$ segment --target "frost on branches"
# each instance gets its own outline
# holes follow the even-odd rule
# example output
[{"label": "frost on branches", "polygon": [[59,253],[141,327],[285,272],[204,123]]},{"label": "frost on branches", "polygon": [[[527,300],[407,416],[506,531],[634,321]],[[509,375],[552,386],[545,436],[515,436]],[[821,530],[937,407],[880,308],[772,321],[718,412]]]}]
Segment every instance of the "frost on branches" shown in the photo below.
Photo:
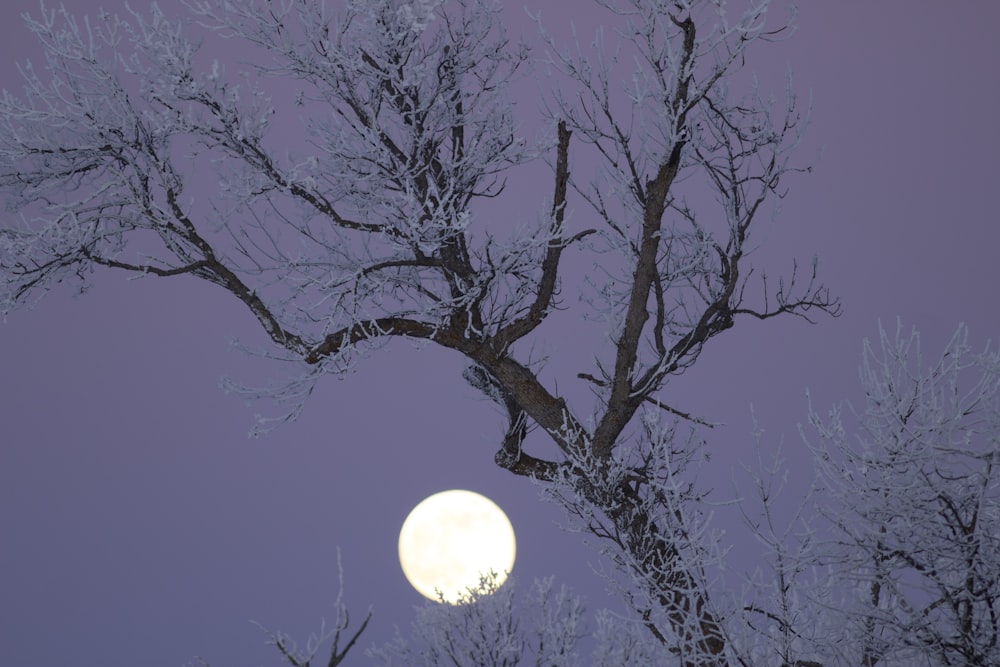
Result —
[{"label": "frost on branches", "polygon": [[964,326],[959,327],[936,363],[923,365],[918,334],[905,335],[900,326],[893,337],[881,329],[878,345],[866,342],[862,375],[867,401],[857,417],[856,433],[846,433],[843,413],[835,408],[826,420],[812,414],[821,494],[817,506],[829,524],[832,541],[820,547],[816,562],[828,568],[834,585],[827,602],[837,606],[842,626],[831,639],[837,664],[882,665],[1000,665],[1000,351],[974,351]]},{"label": "frost on branches", "polygon": [[[696,361],[707,342],[746,319],[838,313],[838,303],[816,279],[816,262],[804,269],[790,260],[787,275],[774,280],[747,262],[759,221],[774,213],[774,200],[783,194],[804,123],[791,90],[777,101],[737,74],[759,46],[785,34],[786,24],[767,25],[768,1],[749,0],[742,15],[719,0],[600,0],[614,43],[564,47],[543,31],[540,72],[551,72],[553,94],[546,103],[549,137],[537,146],[519,136],[509,87],[529,62],[529,51],[510,42],[501,21],[502,2],[487,0],[350,0],[337,8],[318,0],[184,0],[194,23],[178,23],[158,9],[84,21],[45,7],[26,23],[45,47],[45,68],[23,65],[24,91],[0,99],[0,187],[8,212],[0,232],[0,308],[5,313],[36,300],[59,281],[83,282],[99,268],[162,277],[188,275],[216,284],[244,304],[300,379],[272,393],[295,414],[321,376],[351,371],[356,358],[395,336],[442,346],[470,362],[465,378],[501,407],[509,422],[494,460],[510,472],[547,484],[636,586],[625,595],[650,636],[682,665],[721,665],[738,659],[727,620],[741,609],[714,600],[706,563],[717,557],[684,466],[711,442],[688,438],[677,419],[696,427],[701,421],[662,401],[660,392]],[[577,375],[556,385],[529,356],[544,320],[582,317],[605,323],[604,346],[586,352]],[[507,175],[537,157],[552,163],[551,203],[534,215],[500,209]],[[596,268],[579,289],[579,306],[559,310],[563,261],[570,253],[592,255]],[[231,39],[232,69],[200,55],[195,44],[201,39]],[[552,461],[524,450],[529,431],[544,433],[562,452]],[[593,391],[594,401],[570,401],[556,388],[583,382]],[[573,177],[570,154],[579,165],[591,159],[601,171]],[[590,211],[570,221],[569,208]]]}]

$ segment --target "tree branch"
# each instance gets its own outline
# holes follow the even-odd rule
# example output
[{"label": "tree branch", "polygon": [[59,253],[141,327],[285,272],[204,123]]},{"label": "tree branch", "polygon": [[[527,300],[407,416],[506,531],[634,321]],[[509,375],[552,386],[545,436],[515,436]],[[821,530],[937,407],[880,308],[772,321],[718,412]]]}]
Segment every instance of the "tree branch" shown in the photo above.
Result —
[{"label": "tree branch", "polygon": [[385,336],[400,336],[432,340],[450,347],[445,341],[454,342],[447,330],[422,321],[396,316],[390,316],[356,323],[326,336],[321,343],[311,348],[305,355],[305,361],[310,364],[318,363],[327,357],[333,356],[345,348],[359,342]]},{"label": "tree branch", "polygon": [[494,337],[499,349],[506,349],[514,342],[528,334],[538,326],[547,315],[556,289],[559,263],[563,248],[597,231],[589,230],[578,233],[566,242],[561,238],[566,207],[567,185],[569,178],[568,152],[571,133],[565,121],[560,120],[557,127],[558,137],[554,192],[549,231],[548,249],[541,265],[542,275],[537,287],[536,297],[526,314],[522,317],[501,328]]}]

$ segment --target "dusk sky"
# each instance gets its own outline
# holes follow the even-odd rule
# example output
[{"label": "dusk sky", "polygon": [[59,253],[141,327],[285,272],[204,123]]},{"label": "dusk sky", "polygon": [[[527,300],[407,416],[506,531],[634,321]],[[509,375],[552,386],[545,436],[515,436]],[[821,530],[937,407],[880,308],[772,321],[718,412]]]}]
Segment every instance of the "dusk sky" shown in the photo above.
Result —
[{"label": "dusk sky", "polygon": [[[215,667],[279,664],[280,658],[250,619],[303,640],[333,614],[339,548],[343,561],[346,601],[356,623],[372,604],[374,619],[347,664],[368,664],[362,650],[408,630],[413,608],[424,601],[404,579],[395,553],[399,528],[412,506],[436,491],[465,487],[490,497],[508,513],[519,541],[514,576],[523,584],[549,574],[586,596],[589,608],[621,607],[591,570],[602,562],[581,536],[561,531],[562,514],[530,482],[498,468],[492,461],[505,425],[501,414],[461,378],[462,358],[401,340],[370,356],[351,377],[323,380],[298,421],[254,440],[247,437],[256,413],[269,409],[221,391],[222,376],[251,385],[285,377],[285,365],[235,351],[230,340],[265,349],[268,342],[246,309],[220,288],[191,278],[131,280],[108,269],[94,274],[90,291],[81,297],[57,288],[31,310],[15,311],[0,328],[0,667],[79,665],[176,667],[200,656]],[[752,53],[746,67],[778,85],[790,64],[801,100],[813,99],[812,123],[797,157],[814,171],[791,179],[779,219],[758,229],[755,263],[776,276],[819,255],[820,276],[844,304],[841,318],[744,320],[710,343],[695,367],[667,387],[675,406],[724,425],[707,433],[712,458],[702,475],[714,501],[732,500],[742,465],[754,464],[751,403],[768,453],[781,444],[792,471],[789,505],[813,472],[796,426],[807,419],[806,388],[823,414],[834,401],[862,399],[857,371],[863,338],[876,336],[879,319],[890,329],[898,318],[922,332],[926,357],[937,355],[960,321],[966,323],[977,348],[1000,337],[1000,220],[997,212],[1000,88],[1000,3],[978,0],[945,3],[920,0],[814,0],[802,3],[793,39]],[[585,41],[603,14],[583,0],[504,2],[512,32],[538,42],[522,7],[538,11],[557,37],[575,20]],[[0,5],[0,87],[21,93],[16,62],[41,57],[18,16],[38,10],[35,0],[7,0]],[[590,358],[571,310],[554,318],[542,331],[556,357]],[[752,562],[755,547],[742,532],[731,508],[719,507],[719,523],[733,534],[735,563]],[[518,199],[544,208],[551,199],[551,178],[512,180]],[[519,86],[518,112],[527,127],[540,127],[539,85]],[[72,0],[65,3],[77,14],[121,9],[118,1]],[[581,229],[593,215],[578,198],[570,204]],[[224,59],[227,44],[207,37],[203,49]],[[575,366],[558,369],[560,386],[578,383]],[[563,284],[564,300],[576,302],[576,284]],[[582,176],[592,167],[581,160],[572,166]]]}]

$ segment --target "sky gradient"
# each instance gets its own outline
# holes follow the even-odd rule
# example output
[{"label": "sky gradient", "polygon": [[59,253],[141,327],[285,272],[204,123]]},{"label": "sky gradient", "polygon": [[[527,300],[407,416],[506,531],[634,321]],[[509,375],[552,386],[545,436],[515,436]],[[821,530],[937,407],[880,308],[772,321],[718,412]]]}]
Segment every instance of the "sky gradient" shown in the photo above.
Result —
[{"label": "sky gradient", "polygon": [[[223,375],[251,384],[282,376],[284,367],[231,349],[233,336],[252,347],[267,344],[257,324],[227,292],[190,278],[140,280],[104,270],[82,298],[57,288],[33,310],[14,312],[0,328],[0,666],[43,667],[68,664],[177,666],[201,656],[215,666],[279,664],[278,657],[248,618],[303,639],[333,612],[339,547],[345,572],[346,602],[358,621],[371,604],[375,615],[360,648],[392,639],[395,625],[405,630],[421,597],[406,583],[395,555],[399,527],[409,510],[424,497],[447,488],[468,488],[493,498],[511,518],[519,543],[514,576],[524,582],[550,574],[587,596],[590,608],[617,604],[590,569],[600,561],[578,535],[562,532],[559,508],[540,502],[536,487],[492,464],[504,423],[497,411],[461,379],[461,358],[399,340],[362,363],[354,376],[323,381],[298,421],[260,439],[247,439],[256,409],[218,388]],[[791,180],[779,219],[759,230],[756,262],[776,274],[819,254],[821,277],[842,301],[845,314],[810,325],[794,318],[743,322],[710,343],[695,367],[667,389],[676,406],[725,425],[708,434],[713,457],[704,475],[717,501],[731,498],[740,466],[753,463],[751,403],[770,452],[782,441],[795,486],[807,483],[812,471],[796,429],[807,415],[806,387],[822,413],[834,400],[861,400],[857,373],[863,337],[877,335],[878,321],[920,329],[929,358],[938,353],[959,322],[965,322],[977,346],[1000,337],[997,184],[1000,143],[1000,43],[995,39],[1000,3],[846,0],[802,3],[796,35],[747,63],[766,80],[779,80],[790,64],[801,98],[813,97],[812,124],[798,155],[814,172]],[[34,1],[8,0],[0,6],[0,87],[21,92],[15,63],[40,53],[17,16],[38,9]],[[565,34],[570,15],[586,31],[598,19],[588,3],[532,0],[555,34]],[[577,352],[574,321],[564,317],[544,329],[555,352]],[[508,2],[512,33],[534,37],[518,3]],[[552,186],[525,181],[518,196],[544,204]],[[121,3],[79,0],[69,4],[79,15]],[[518,106],[528,121],[540,104],[528,86]],[[748,547],[723,511],[720,524],[733,529],[738,552]],[[591,214],[578,199],[573,205],[580,221]],[[575,299],[574,285],[564,285],[564,298]],[[360,650],[348,664],[367,664]]]}]

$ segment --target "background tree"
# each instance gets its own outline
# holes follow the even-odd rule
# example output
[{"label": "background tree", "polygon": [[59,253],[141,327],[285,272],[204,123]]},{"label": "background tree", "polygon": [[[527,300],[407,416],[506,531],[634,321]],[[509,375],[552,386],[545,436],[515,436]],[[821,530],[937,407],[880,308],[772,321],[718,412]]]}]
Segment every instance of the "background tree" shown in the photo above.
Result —
[{"label": "background tree", "polygon": [[856,417],[855,436],[848,436],[844,412],[836,407],[825,420],[812,413],[810,421],[819,439],[814,444],[822,489],[816,506],[828,522],[832,539],[818,548],[815,561],[830,566],[837,585],[829,599],[841,609],[841,634],[833,634],[837,658],[849,665],[988,665],[1000,663],[1000,421],[1000,353],[987,349],[977,354],[969,343],[967,329],[960,325],[938,361],[924,366],[917,332],[905,333],[899,324],[894,336],[881,329],[877,346],[866,341],[861,377],[866,397],[864,408],[848,418]]},{"label": "background tree", "polygon": [[[764,319],[786,313],[837,312],[837,303],[815,279],[815,262],[803,285],[795,268],[787,280],[753,283],[746,257],[753,228],[782,190],[802,124],[792,95],[779,105],[733,77],[752,46],[783,32],[764,28],[769,3],[755,2],[733,22],[721,2],[601,2],[621,22],[621,45],[597,60],[555,49],[550,63],[566,83],[552,100],[554,186],[551,210],[535,225],[511,230],[492,218],[483,202],[501,193],[505,172],[537,156],[518,135],[506,88],[528,55],[507,42],[496,4],[483,0],[439,2],[353,2],[336,18],[319,2],[239,2],[190,0],[186,5],[203,24],[268,56],[239,83],[217,64],[199,62],[195,45],[160,10],[81,25],[64,12],[46,11],[29,25],[46,46],[49,79],[26,67],[24,96],[5,94],[0,110],[0,188],[19,220],[0,232],[1,303],[5,312],[42,294],[55,283],[104,267],[160,276],[190,275],[219,285],[248,307],[283,357],[301,366],[300,378],[277,393],[295,414],[320,376],[348,371],[357,355],[394,336],[434,342],[469,359],[466,379],[502,406],[510,422],[495,462],[511,472],[545,482],[586,529],[607,541],[609,555],[639,584],[628,598],[649,630],[685,664],[723,664],[728,640],[703,568],[705,554],[697,491],[683,473],[684,462],[707,443],[678,436],[676,418],[692,418],[660,400],[661,389],[696,361],[705,344],[744,315]],[[607,344],[577,376],[593,385],[593,405],[569,405],[528,354],[540,324],[556,312],[560,267],[569,246],[600,253],[603,272],[582,290],[592,315],[607,323]],[[603,172],[592,187],[570,177],[571,137],[602,160]],[[283,112],[306,118],[307,142],[290,148],[270,142],[268,132]],[[591,205],[599,225],[572,231],[565,216],[571,191]],[[549,461],[523,451],[527,432],[537,426],[558,446],[563,458]],[[265,91],[268,74],[278,76],[290,109],[271,101]],[[218,174],[217,188],[208,196],[202,191],[205,172]]]}]

